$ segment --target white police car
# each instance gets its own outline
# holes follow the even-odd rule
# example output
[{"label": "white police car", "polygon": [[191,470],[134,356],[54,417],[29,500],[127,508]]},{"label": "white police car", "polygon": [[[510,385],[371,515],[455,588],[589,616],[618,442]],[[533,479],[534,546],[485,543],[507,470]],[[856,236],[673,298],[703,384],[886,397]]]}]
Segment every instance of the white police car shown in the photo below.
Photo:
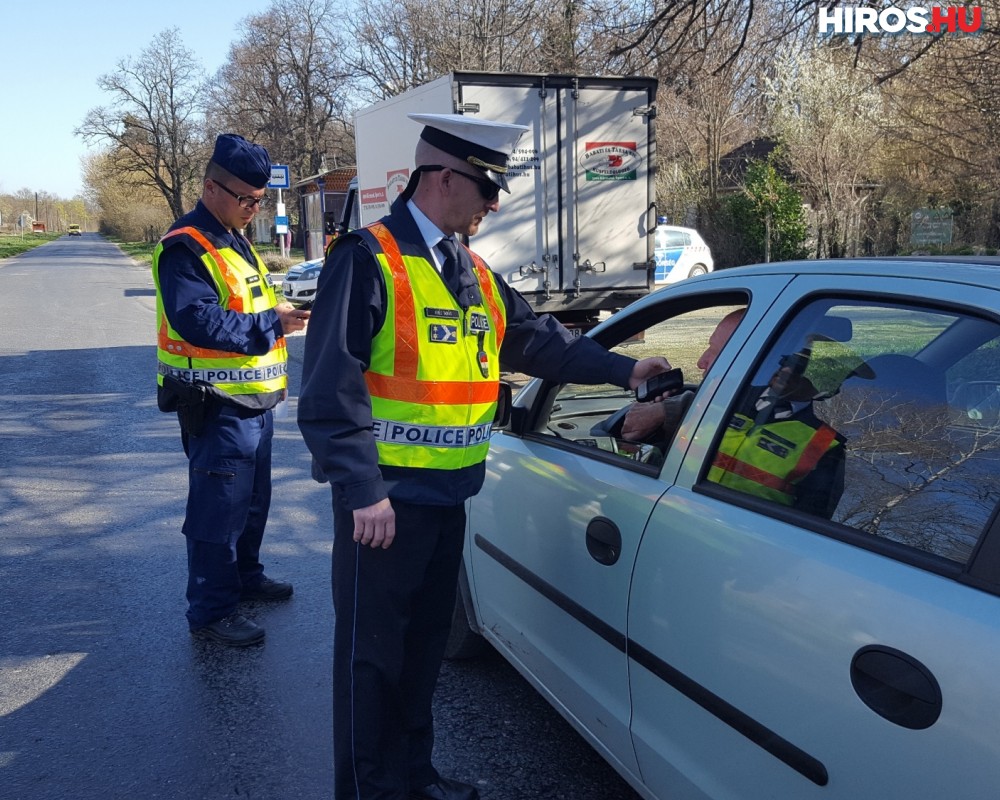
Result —
[{"label": "white police car", "polygon": [[318,280],[323,264],[323,258],[298,263],[289,268],[283,279],[281,289],[286,300],[296,305],[302,305],[312,303],[317,290]]},{"label": "white police car", "polygon": [[[689,404],[677,404],[674,429],[641,441],[625,440],[609,419],[634,398],[618,387],[529,382],[514,399],[510,421],[492,436],[483,490],[469,502],[460,601],[449,647],[454,657],[483,637],[523,674],[646,800],[715,799],[821,800],[996,799],[1000,785],[1000,397],[1000,258],[900,258],[787,262],[721,271],[662,288],[609,318],[587,335],[633,358],[661,354],[683,370]],[[716,336],[718,321],[746,308],[727,341]],[[785,369],[795,373],[795,392],[775,388]]]},{"label": "white police car", "polygon": [[698,232],[693,229],[659,223],[655,231],[654,268],[654,280],[656,284],[669,284],[691,277],[713,271],[714,264],[710,249]]}]

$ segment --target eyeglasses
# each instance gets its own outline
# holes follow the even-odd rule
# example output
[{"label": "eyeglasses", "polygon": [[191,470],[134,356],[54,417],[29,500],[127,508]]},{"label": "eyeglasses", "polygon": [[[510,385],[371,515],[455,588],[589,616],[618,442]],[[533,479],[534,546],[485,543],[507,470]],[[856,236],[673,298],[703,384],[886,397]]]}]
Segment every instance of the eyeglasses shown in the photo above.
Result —
[{"label": "eyeglasses", "polygon": [[453,172],[467,178],[475,183],[483,200],[490,202],[495,201],[499,195],[500,187],[491,181],[453,168],[451,168]]},{"label": "eyeglasses", "polygon": [[419,167],[419,170],[427,172],[438,171],[449,169],[453,172],[462,176],[475,183],[483,200],[487,202],[494,202],[499,196],[500,187],[488,179],[473,175],[451,167],[446,167],[442,165],[427,165]]},{"label": "eyeglasses", "polygon": [[240,207],[246,210],[251,210],[255,208],[264,209],[270,205],[270,198],[266,195],[259,197],[255,197],[247,195],[239,195],[227,187],[219,181],[213,178],[213,182],[236,200]]}]

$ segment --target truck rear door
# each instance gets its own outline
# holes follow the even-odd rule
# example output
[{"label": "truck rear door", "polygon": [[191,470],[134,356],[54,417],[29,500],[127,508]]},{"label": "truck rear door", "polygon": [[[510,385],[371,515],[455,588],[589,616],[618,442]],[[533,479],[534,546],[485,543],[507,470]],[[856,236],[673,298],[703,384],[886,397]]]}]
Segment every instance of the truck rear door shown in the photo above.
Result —
[{"label": "truck rear door", "polygon": [[472,108],[482,117],[524,124],[531,129],[521,138],[510,162],[511,196],[501,195],[502,225],[488,220],[475,240],[475,249],[540,311],[617,309],[649,291],[653,244],[649,209],[653,199],[653,165],[655,150],[650,110],[657,83],[649,78],[621,79],[490,75],[488,83],[467,74],[455,73],[459,107]]}]

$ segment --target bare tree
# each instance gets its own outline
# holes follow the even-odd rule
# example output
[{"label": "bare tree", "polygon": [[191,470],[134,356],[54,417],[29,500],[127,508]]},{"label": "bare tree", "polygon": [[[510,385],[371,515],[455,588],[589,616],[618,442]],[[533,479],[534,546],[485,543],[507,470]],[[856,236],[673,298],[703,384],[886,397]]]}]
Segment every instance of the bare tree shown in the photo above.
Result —
[{"label": "bare tree", "polygon": [[348,22],[353,46],[350,58],[352,64],[364,81],[362,92],[367,100],[378,100],[393,96],[429,81],[448,71],[449,67],[441,67],[447,59],[438,59],[433,48],[439,36],[447,35],[448,26],[453,20],[444,8],[432,0],[360,0],[355,14]]},{"label": "bare tree", "polygon": [[941,43],[907,71],[905,79],[897,77],[882,84],[890,105],[886,123],[887,138],[893,143],[894,158],[885,168],[892,180],[895,197],[911,201],[899,210],[907,217],[913,208],[927,205],[950,206],[956,213],[956,225],[961,225],[961,237],[970,244],[1000,246],[1000,71],[1000,37],[986,35],[955,37]]},{"label": "bare tree", "polygon": [[788,160],[803,189],[803,195],[813,203],[814,221],[817,232],[816,256],[839,257],[858,254],[860,236],[873,184],[878,175],[879,151],[884,142],[885,108],[881,91],[868,74],[852,66],[845,48],[816,46],[787,54],[777,59],[774,77],[769,81],[768,94],[774,105],[773,127],[786,146]]},{"label": "bare tree", "polygon": [[687,73],[691,58],[699,60],[710,50],[726,54],[717,60],[713,74],[721,74],[738,58],[753,37],[754,26],[764,25],[772,52],[782,42],[813,35],[817,8],[830,5],[829,0],[648,0],[626,4],[623,14],[608,23],[615,28],[617,42],[608,53],[613,57],[628,57],[634,69],[654,69],[661,73]]},{"label": "bare tree", "polygon": [[156,242],[176,217],[160,192],[137,181],[122,162],[129,160],[121,153],[109,152],[89,155],[84,161],[84,174],[88,201],[100,209],[100,230],[126,241]]},{"label": "bare tree", "polygon": [[137,58],[128,57],[120,61],[114,71],[98,78],[98,87],[112,96],[111,105],[91,109],[75,133],[88,142],[110,146],[118,165],[136,186],[153,188],[163,196],[173,214],[178,217],[185,212],[185,199],[196,195],[205,156],[200,97],[204,71],[190,51],[183,46],[178,29],[172,28],[160,32]]},{"label": "bare tree", "polygon": [[393,96],[454,70],[603,74],[609,67],[607,54],[614,39],[609,37],[607,19],[621,12],[608,0],[593,0],[588,3],[575,0],[560,0],[554,6],[534,0],[402,0],[362,0],[351,23],[353,65],[365,80],[365,99],[378,100]]},{"label": "bare tree", "polygon": [[241,38],[231,46],[228,61],[213,78],[208,93],[215,111],[210,121],[215,133],[232,130],[267,146],[273,162],[289,164],[293,173],[300,176],[317,174],[326,159],[332,162],[352,163],[354,155],[348,111],[352,76],[342,60],[344,23],[341,6],[331,0],[276,0],[266,12],[246,18],[240,25]]}]

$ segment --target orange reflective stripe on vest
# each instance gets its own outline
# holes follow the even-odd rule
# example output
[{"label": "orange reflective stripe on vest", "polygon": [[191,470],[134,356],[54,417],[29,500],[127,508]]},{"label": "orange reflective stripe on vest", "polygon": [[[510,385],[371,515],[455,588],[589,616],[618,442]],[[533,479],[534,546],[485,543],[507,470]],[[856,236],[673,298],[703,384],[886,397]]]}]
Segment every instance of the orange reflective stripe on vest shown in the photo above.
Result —
[{"label": "orange reflective stripe on vest", "polygon": [[[234,275],[226,262],[217,249],[199,229],[192,227],[185,227],[169,232],[163,237],[162,241],[178,235],[186,235],[198,242],[217,265],[226,283],[229,293],[227,309],[241,313],[245,310],[240,290],[239,276]],[[161,322],[158,333],[158,344],[160,348],[170,353],[191,358],[244,358],[245,354],[195,346],[181,339],[171,338],[165,318]],[[283,336],[277,338],[271,350],[286,346],[285,340]]]},{"label": "orange reflective stripe on vest", "polygon": [[[386,257],[393,277],[396,301],[396,343],[393,375],[404,381],[416,379],[418,364],[418,338],[416,316],[412,294],[409,289],[409,280],[399,247],[395,239],[383,224],[377,222],[369,228],[378,241]],[[393,379],[384,376],[388,382]]]},{"label": "orange reflective stripe on vest", "polygon": [[504,337],[506,320],[505,315],[500,311],[494,291],[494,286],[487,266],[480,256],[463,245],[472,259],[477,272],[477,276],[483,292],[483,299],[497,328],[498,339],[502,341]]},{"label": "orange reflective stripe on vest", "polygon": [[193,227],[184,227],[167,233],[161,241],[182,234],[187,235],[199,243],[217,264],[229,291],[228,306],[230,310],[243,312],[244,308],[238,276],[233,275],[228,265],[216,248],[201,231]]},{"label": "orange reflective stripe on vest", "polygon": [[818,463],[836,437],[835,431],[827,425],[822,425],[806,446],[800,459],[794,468],[787,477],[787,481],[791,484],[795,484],[811,472]]},{"label": "orange reflective stripe on vest", "polygon": [[[372,393],[387,399],[408,402],[455,405],[487,403],[496,401],[496,387],[493,383],[471,382],[430,382],[418,380],[418,340],[417,317],[409,284],[409,279],[398,244],[393,236],[383,224],[375,223],[368,228],[376,238],[385,255],[393,277],[396,302],[396,343],[393,376],[366,371],[366,381]],[[484,297],[484,302],[496,327],[498,340],[502,340],[505,330],[505,315],[500,311],[488,267],[479,256],[466,248],[474,262]]]}]

